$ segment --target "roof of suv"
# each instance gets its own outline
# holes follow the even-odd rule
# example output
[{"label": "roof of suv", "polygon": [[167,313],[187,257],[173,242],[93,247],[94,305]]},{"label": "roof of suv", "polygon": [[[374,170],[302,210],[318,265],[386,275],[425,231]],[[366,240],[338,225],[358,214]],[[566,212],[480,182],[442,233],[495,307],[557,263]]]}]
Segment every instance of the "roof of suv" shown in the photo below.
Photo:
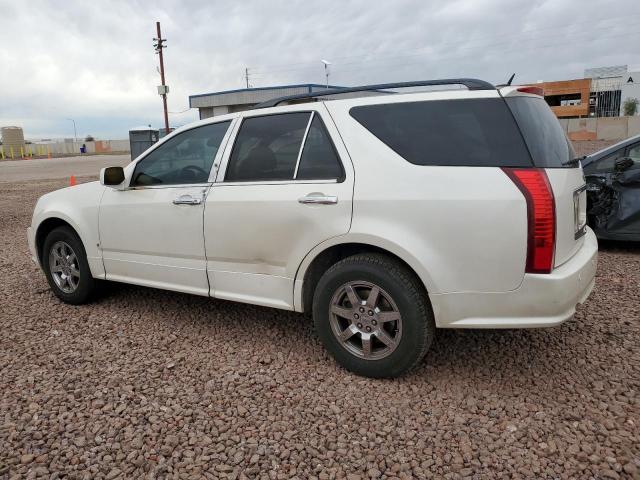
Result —
[{"label": "roof of suv", "polygon": [[370,85],[366,85],[353,87],[335,88],[303,94],[280,97],[259,104],[253,107],[253,109],[258,109],[274,107],[280,105],[281,103],[293,101],[297,103],[303,103],[311,101],[316,101],[317,98],[359,92],[369,92],[373,91],[391,94],[396,93],[391,91],[384,92],[388,90],[404,88],[437,86],[452,85],[463,85],[469,90],[496,90],[495,86],[485,81],[471,78],[455,78],[449,79],[428,80]]}]

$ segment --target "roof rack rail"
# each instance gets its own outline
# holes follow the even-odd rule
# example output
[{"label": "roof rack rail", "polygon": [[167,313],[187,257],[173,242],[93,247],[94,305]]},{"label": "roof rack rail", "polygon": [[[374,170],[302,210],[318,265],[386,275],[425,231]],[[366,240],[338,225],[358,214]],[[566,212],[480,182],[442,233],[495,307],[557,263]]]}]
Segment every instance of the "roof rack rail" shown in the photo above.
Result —
[{"label": "roof rack rail", "polygon": [[470,90],[496,90],[495,86],[483,80],[468,78],[455,78],[451,79],[445,79],[416,81],[392,83],[328,89],[326,90],[294,95],[280,97],[257,104],[251,109],[259,109],[273,107],[277,106],[282,103],[288,101],[311,99],[318,97],[348,93],[370,91],[376,91],[389,89],[406,88],[426,86],[453,85],[464,85]]}]

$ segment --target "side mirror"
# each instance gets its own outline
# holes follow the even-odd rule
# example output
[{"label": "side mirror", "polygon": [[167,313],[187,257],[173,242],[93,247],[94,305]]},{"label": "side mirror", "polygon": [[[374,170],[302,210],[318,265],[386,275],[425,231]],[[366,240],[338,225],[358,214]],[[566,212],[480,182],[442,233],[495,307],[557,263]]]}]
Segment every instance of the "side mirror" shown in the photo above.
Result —
[{"label": "side mirror", "polygon": [[628,169],[633,166],[635,162],[631,158],[627,157],[626,157],[619,159],[614,163],[614,167],[615,171],[620,172],[626,171]]},{"label": "side mirror", "polygon": [[109,186],[114,187],[119,185],[123,183],[125,179],[124,171],[122,167],[107,167],[101,169],[100,174],[100,183],[105,186]]}]

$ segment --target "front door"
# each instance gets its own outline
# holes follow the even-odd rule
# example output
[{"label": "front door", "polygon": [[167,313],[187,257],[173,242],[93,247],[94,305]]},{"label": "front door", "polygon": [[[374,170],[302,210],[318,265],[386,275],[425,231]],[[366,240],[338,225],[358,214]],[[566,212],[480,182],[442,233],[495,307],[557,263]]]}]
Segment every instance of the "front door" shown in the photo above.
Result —
[{"label": "front door", "polygon": [[207,197],[205,212],[205,242],[212,293],[215,297],[293,310],[293,288],[296,272],[303,259],[315,246],[332,237],[346,234],[350,228],[352,209],[353,167],[324,106],[299,105],[286,113],[266,114],[254,111],[245,113],[235,135],[232,151],[226,153],[222,168]]},{"label": "front door", "polygon": [[131,176],[125,180],[129,186],[123,190],[107,188],[101,201],[99,218],[100,242],[107,279],[203,295],[209,295],[203,235],[203,218],[204,204],[210,183],[210,172],[216,156],[220,155],[230,121],[191,128],[170,138],[136,162]]}]

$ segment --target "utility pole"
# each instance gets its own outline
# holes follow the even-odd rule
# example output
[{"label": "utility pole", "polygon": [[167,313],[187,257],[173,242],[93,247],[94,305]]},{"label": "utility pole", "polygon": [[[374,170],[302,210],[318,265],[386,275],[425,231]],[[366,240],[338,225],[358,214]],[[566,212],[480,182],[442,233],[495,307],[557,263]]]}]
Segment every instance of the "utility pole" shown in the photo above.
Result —
[{"label": "utility pole", "polygon": [[249,75],[248,68],[245,68],[245,75],[246,87],[248,90],[249,86]]},{"label": "utility pole", "polygon": [[162,96],[164,112],[165,135],[169,135],[168,107],[167,109],[167,94],[169,90],[165,83],[163,55],[163,49],[167,47],[163,43],[167,40],[162,38],[161,33],[160,22],[156,22],[157,32],[157,38],[152,39],[156,42],[154,45],[156,53],[159,57],[161,81],[161,84],[158,88],[158,93]]},{"label": "utility pole", "polygon": [[74,130],[74,142],[77,142],[77,136],[76,123],[74,119],[69,118],[66,120],[69,120],[73,122]]}]

